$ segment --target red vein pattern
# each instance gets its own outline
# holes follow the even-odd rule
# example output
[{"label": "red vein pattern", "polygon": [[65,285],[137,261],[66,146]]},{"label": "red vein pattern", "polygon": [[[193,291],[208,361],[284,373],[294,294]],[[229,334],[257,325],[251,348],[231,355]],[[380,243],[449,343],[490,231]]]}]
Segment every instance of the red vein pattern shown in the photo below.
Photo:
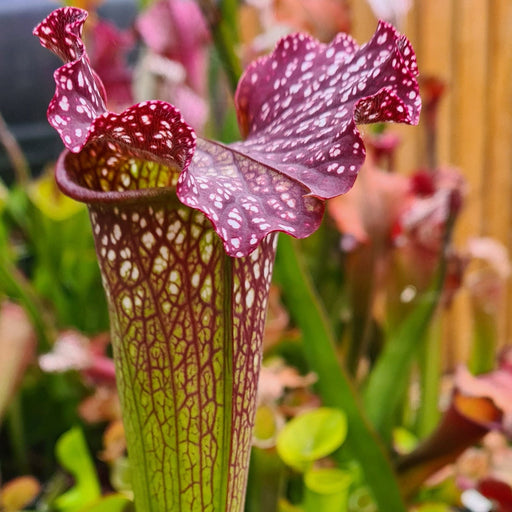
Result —
[{"label": "red vein pattern", "polygon": [[[98,255],[110,308],[118,380],[129,447],[135,447],[130,454],[131,465],[147,468],[152,480],[145,482],[134,481],[136,496],[143,495],[142,488],[147,485],[160,504],[161,510],[242,511],[250,451],[256,388],[261,356],[261,341],[275,249],[275,236],[270,234],[250,256],[232,260],[232,274],[226,273],[225,254],[222,245],[205,216],[180,204],[171,188],[161,189],[161,195],[151,195],[151,189],[141,191],[128,202],[124,197],[126,192],[116,191],[117,181],[114,173],[110,202],[104,202],[104,191],[90,191],[94,173],[102,174],[100,167],[85,169],[79,154],[65,153],[57,166],[57,179],[61,187],[72,196],[79,197],[82,189],[87,196]],[[160,180],[167,170],[161,167],[153,174]],[[225,456],[230,471],[223,479]],[[228,505],[219,501],[227,493]],[[142,407],[143,423],[139,422]],[[227,484],[226,493],[220,487]],[[102,175],[103,188],[107,183]]]}]

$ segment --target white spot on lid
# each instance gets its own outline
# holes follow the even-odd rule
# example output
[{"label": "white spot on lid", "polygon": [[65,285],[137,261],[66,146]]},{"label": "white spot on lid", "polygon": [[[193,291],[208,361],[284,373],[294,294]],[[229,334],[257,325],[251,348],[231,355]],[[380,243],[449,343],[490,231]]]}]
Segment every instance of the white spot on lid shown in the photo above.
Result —
[{"label": "white spot on lid", "polygon": [[239,229],[241,226],[241,224],[237,221],[233,219],[228,219],[228,221],[227,221],[230,226],[235,229]]},{"label": "white spot on lid", "polygon": [[63,96],[60,101],[59,103],[59,107],[64,111],[68,111],[69,109],[69,104],[67,96]]},{"label": "white spot on lid", "polygon": [[119,225],[120,224],[115,224],[113,228],[113,234],[115,238],[115,239],[120,240],[121,238],[121,229]]},{"label": "white spot on lid", "polygon": [[382,33],[377,39],[377,43],[381,45],[385,43],[387,39],[387,32]]}]

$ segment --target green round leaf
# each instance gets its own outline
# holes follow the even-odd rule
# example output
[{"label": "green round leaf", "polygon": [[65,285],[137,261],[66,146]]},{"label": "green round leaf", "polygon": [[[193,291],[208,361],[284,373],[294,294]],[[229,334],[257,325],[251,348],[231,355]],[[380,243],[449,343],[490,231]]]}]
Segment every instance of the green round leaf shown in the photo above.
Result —
[{"label": "green round leaf", "polygon": [[314,512],[323,511],[328,512],[343,511],[347,511],[347,505],[349,488],[353,479],[351,474],[338,468],[321,468],[319,469],[313,469],[307,472],[304,477],[306,488],[304,504],[305,512]]},{"label": "green round leaf", "polygon": [[419,505],[417,509],[416,510],[415,508],[416,512],[450,512],[450,510],[453,510],[449,505],[441,503],[425,503],[420,505]]},{"label": "green round leaf", "polygon": [[79,507],[89,505],[94,503],[101,497],[101,491],[94,464],[89,451],[83,431],[78,427],[74,427],[61,435],[56,445],[56,455],[59,462],[62,466],[72,474],[75,480],[75,485],[55,500],[55,505],[57,509],[66,512],[79,509]]},{"label": "green round leaf", "polygon": [[320,468],[308,471],[304,476],[304,481],[307,488],[315,493],[325,495],[338,493],[346,491],[353,479],[351,474],[338,468]]},{"label": "green round leaf", "polygon": [[393,443],[395,448],[397,452],[401,454],[405,454],[411,452],[418,444],[418,439],[413,433],[406,429],[402,427],[398,427],[393,430]]},{"label": "green round leaf", "polygon": [[256,409],[255,421],[253,431],[253,436],[258,443],[258,446],[265,443],[273,444],[273,440],[276,434],[278,425],[277,424],[276,413],[269,405],[261,405]]},{"label": "green round leaf", "polygon": [[81,512],[133,512],[133,502],[125,496],[119,494],[116,494],[103,497],[100,500],[90,507],[86,507],[85,509],[81,510]]},{"label": "green round leaf", "polygon": [[328,455],[337,449],[344,442],[347,432],[347,423],[345,414],[338,409],[323,407],[304,413],[288,422],[278,435],[277,442],[277,452],[286,464],[300,471],[308,470],[312,462]]}]

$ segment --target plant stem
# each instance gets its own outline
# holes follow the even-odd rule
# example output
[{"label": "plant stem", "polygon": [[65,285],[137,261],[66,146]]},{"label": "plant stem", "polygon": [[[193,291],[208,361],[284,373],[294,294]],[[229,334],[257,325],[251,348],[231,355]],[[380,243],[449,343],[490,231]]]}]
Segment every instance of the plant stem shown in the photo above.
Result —
[{"label": "plant stem", "polygon": [[281,493],[284,465],[274,449],[264,449],[253,447],[251,454],[250,469],[249,474],[245,512],[277,512],[278,508],[278,501]]},{"label": "plant stem", "polygon": [[318,389],[325,405],[336,407],[347,413],[349,428],[346,444],[351,453],[358,461],[363,469],[368,484],[371,488],[379,509],[383,511],[406,512],[390,462],[386,456],[383,447],[366,419],[356,396],[352,383],[337,360],[334,343],[329,324],[316,296],[297,247],[297,242],[288,237],[281,237],[277,254],[275,272],[277,280],[281,285],[285,300],[294,319],[302,331],[305,352],[312,369],[318,374]]},{"label": "plant stem", "polygon": [[438,423],[440,416],[438,404],[440,389],[441,367],[441,332],[442,324],[440,315],[436,315],[428,329],[425,341],[422,345],[419,351],[420,383],[420,401],[418,413],[417,434],[420,439],[429,435]]},{"label": "plant stem", "polygon": [[13,398],[7,412],[6,421],[14,457],[16,463],[17,469],[20,474],[25,474],[29,472],[28,451],[25,436],[22,409],[21,399],[19,394],[16,394]]},{"label": "plant stem", "polygon": [[3,117],[0,112],[0,142],[4,146],[9,159],[13,168],[16,179],[19,185],[26,185],[29,180],[30,172],[28,163],[19,145],[9,129]]},{"label": "plant stem", "polygon": [[233,0],[225,0],[218,6],[212,0],[198,0],[199,5],[209,25],[215,46],[217,50],[229,83],[231,90],[235,91],[242,72],[240,61],[235,51],[237,41],[236,24],[236,13],[237,1]]},{"label": "plant stem", "polygon": [[5,255],[0,254],[0,281],[2,284],[0,291],[4,290],[9,295],[19,301],[28,313],[37,335],[39,342],[40,350],[49,350],[56,335],[54,327],[50,321],[46,318],[44,308],[30,283],[20,271],[9,261]]},{"label": "plant stem", "polygon": [[473,308],[474,319],[473,326],[473,336],[471,349],[468,366],[471,372],[476,375],[491,371],[494,367],[496,359],[497,334],[496,319],[494,314],[490,313],[481,307],[477,306]]},{"label": "plant stem", "polygon": [[385,440],[390,441],[394,417],[407,384],[410,367],[427,331],[442,294],[445,279],[447,263],[447,251],[458,209],[458,203],[459,199],[455,191],[450,199],[449,215],[446,221],[444,236],[440,251],[438,267],[430,285],[420,298],[414,310],[392,332],[387,334],[387,342],[369,377],[364,397],[365,409],[372,423]]}]

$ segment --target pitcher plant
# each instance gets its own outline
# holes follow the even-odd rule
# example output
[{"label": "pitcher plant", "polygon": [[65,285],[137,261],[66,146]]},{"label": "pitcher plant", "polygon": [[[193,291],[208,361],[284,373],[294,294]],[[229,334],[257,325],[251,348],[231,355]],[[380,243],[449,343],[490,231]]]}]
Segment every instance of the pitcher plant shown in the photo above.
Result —
[{"label": "pitcher plant", "polygon": [[239,512],[243,511],[261,354],[261,342],[278,231],[303,239],[315,231],[321,222],[325,200],[349,191],[365,156],[364,143],[356,124],[389,121],[417,124],[420,108],[415,55],[409,41],[388,24],[381,22],[372,40],[360,47],[344,33],[325,45],[304,34],[289,35],[280,41],[272,54],[254,61],[242,76],[234,99],[243,141],[228,145],[198,138],[176,108],[162,101],[145,101],[118,113],[108,112],[103,84],[90,65],[81,35],[87,12],[77,8],[66,7],[55,10],[33,31],[43,44],[65,62],[55,73],[56,91],[48,110],[48,119],[67,146],[56,165],[56,180],[65,194],[88,205],[105,291],[108,298],[116,371],[126,433],[136,508],[140,511],[212,511]]}]

